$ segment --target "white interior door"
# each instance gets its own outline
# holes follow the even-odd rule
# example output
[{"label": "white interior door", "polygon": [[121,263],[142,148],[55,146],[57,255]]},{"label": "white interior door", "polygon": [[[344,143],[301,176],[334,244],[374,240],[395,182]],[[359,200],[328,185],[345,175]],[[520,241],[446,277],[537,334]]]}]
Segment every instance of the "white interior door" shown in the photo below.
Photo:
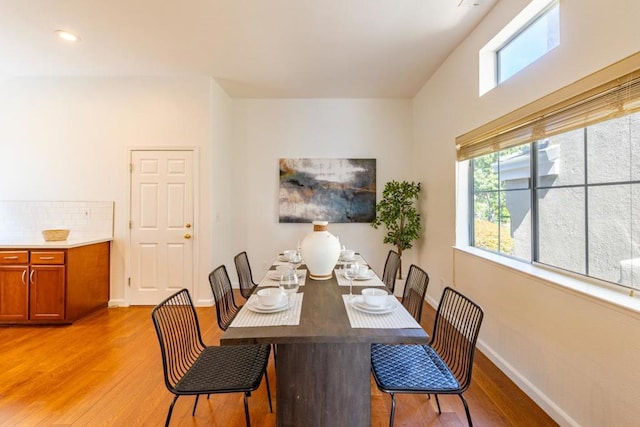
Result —
[{"label": "white interior door", "polygon": [[131,237],[130,284],[129,301],[131,305],[155,305],[178,290],[184,288],[193,291],[194,264],[193,259],[194,211],[193,188],[193,152],[189,150],[159,150],[155,151],[135,150],[131,152],[131,212],[130,223]]}]

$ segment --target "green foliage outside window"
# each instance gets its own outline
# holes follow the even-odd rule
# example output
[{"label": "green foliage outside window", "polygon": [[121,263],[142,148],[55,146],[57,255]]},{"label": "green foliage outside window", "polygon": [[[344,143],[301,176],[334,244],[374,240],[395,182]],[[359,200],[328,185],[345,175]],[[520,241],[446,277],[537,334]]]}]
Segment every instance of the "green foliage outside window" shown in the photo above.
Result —
[{"label": "green foliage outside window", "polygon": [[523,147],[519,146],[473,159],[474,198],[473,202],[474,220],[474,245],[480,247],[503,253],[511,254],[513,250],[513,242],[510,231],[511,216],[507,208],[506,195],[499,176],[498,169],[499,162],[513,155],[522,153]]}]

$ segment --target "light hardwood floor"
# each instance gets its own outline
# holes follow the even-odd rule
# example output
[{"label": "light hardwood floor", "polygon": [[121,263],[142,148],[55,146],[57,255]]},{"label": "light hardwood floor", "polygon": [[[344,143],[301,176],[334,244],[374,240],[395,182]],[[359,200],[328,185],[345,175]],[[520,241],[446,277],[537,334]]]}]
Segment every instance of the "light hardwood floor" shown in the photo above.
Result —
[{"label": "light hardwood floor", "polygon": [[[150,316],[151,307],[102,309],[70,326],[40,327],[0,327],[0,426],[162,426],[172,397],[164,385],[159,347]],[[466,394],[475,426],[553,426],[557,425],[482,354],[477,352],[473,383]],[[178,399],[171,422],[171,426],[244,426],[242,394],[223,394],[200,399],[195,416],[191,415],[194,398],[184,397]],[[399,395],[395,426],[467,426],[464,410],[457,396],[441,396],[442,415],[436,414],[435,401],[419,395]],[[269,413],[264,382],[249,400],[252,426],[275,426],[275,413]],[[388,426],[390,396],[380,393],[372,382],[372,426]],[[221,334],[215,319],[215,308],[197,308],[205,343],[217,344]],[[433,320],[433,309],[426,304],[422,324],[429,333]],[[271,360],[268,371],[275,405],[275,371]]]}]

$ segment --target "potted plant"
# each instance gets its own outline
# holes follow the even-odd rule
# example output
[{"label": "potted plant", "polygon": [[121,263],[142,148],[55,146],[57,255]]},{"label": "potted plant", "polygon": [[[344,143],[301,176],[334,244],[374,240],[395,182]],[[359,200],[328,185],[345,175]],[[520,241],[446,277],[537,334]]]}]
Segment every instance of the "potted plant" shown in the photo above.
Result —
[{"label": "potted plant", "polygon": [[420,183],[404,181],[400,182],[393,180],[386,183],[383,191],[382,198],[376,206],[376,218],[370,225],[376,229],[383,224],[387,230],[383,242],[386,244],[392,244],[396,246],[399,257],[400,255],[399,274],[399,279],[402,279],[402,255],[404,250],[412,248],[412,244],[419,236],[421,229],[420,216],[416,204],[420,190]]}]

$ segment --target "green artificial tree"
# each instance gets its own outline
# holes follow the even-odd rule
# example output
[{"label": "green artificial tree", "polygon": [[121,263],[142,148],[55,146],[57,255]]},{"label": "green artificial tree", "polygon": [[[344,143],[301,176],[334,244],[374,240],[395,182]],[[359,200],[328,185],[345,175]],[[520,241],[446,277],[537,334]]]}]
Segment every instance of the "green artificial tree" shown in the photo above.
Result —
[{"label": "green artificial tree", "polygon": [[420,215],[416,206],[420,189],[420,183],[410,182],[405,181],[399,182],[394,180],[387,182],[383,190],[382,199],[376,206],[376,218],[370,225],[377,229],[380,225],[384,225],[387,231],[383,241],[386,244],[391,244],[396,246],[398,254],[400,258],[399,269],[399,279],[402,279],[402,255],[404,250],[412,248],[412,242],[419,238],[421,228]]}]

